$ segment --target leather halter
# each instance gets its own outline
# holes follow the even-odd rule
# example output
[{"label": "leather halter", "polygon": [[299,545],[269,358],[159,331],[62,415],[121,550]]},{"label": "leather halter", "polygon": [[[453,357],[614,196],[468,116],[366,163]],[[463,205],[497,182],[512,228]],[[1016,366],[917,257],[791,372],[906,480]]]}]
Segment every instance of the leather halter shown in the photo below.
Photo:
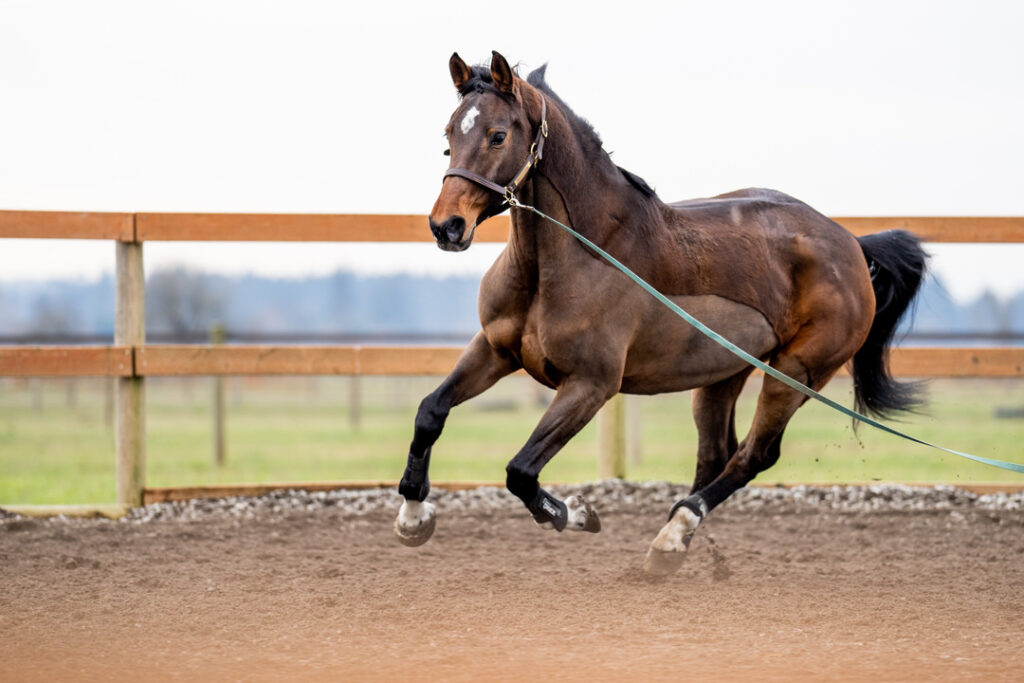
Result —
[{"label": "leather halter", "polygon": [[502,195],[510,205],[515,199],[515,192],[542,158],[545,140],[548,134],[548,128],[546,118],[546,99],[541,95],[542,102],[541,123],[530,149],[529,157],[521,169],[509,183],[503,187],[492,181],[468,169],[456,168],[448,168],[443,177],[458,176],[467,179]]}]

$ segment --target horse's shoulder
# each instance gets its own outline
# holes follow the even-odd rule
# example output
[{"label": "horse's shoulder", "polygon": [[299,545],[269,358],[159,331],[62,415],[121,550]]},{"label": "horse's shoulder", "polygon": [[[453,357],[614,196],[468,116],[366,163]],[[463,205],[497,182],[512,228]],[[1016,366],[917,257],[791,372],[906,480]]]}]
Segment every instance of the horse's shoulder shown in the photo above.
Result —
[{"label": "horse's shoulder", "polygon": [[482,324],[486,327],[490,324],[501,320],[506,321],[513,320],[515,325],[521,326],[529,309],[534,287],[532,283],[524,281],[521,271],[510,265],[508,251],[504,250],[499,256],[485,274],[482,279],[478,297],[478,310]]}]

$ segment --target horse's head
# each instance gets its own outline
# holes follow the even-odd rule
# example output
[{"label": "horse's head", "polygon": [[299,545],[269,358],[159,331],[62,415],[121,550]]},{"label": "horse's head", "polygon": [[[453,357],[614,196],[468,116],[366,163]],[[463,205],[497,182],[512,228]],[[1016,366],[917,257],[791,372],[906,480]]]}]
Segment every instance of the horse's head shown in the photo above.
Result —
[{"label": "horse's head", "polygon": [[502,188],[523,169],[524,160],[532,159],[533,135],[524,105],[523,90],[529,87],[516,77],[505,58],[493,51],[490,67],[469,67],[455,52],[449,62],[451,77],[462,98],[445,129],[449,145],[450,167],[429,217],[430,228],[440,248],[449,251],[462,251],[470,246],[476,225],[506,209]]}]

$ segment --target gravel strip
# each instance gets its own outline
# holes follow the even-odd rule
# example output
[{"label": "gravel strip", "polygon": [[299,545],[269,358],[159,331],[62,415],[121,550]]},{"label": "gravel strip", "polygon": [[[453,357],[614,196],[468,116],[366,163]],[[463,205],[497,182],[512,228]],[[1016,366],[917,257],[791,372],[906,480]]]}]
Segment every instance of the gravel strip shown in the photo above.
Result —
[{"label": "gravel strip", "polygon": [[[889,484],[868,486],[800,486],[788,489],[759,487],[744,489],[733,495],[721,509],[739,512],[756,511],[787,513],[826,511],[845,513],[948,511],[967,512],[1002,511],[1024,511],[1024,492],[979,495],[951,486],[919,487]],[[161,503],[134,509],[116,523],[138,524],[154,521],[197,521],[220,518],[251,519],[273,519],[290,513],[335,508],[356,516],[398,509],[402,498],[392,488],[314,492],[295,490],[279,491],[256,497],[234,497]],[[687,487],[665,482],[636,482],[607,480],[591,483],[553,487],[552,492],[562,498],[581,493],[603,513],[625,512],[662,505],[666,507],[686,494]],[[429,499],[441,513],[507,512],[520,510],[520,502],[502,488],[483,487],[462,491],[433,490]],[[0,509],[0,528],[22,517]],[[54,521],[73,521],[68,518],[56,517]]]}]

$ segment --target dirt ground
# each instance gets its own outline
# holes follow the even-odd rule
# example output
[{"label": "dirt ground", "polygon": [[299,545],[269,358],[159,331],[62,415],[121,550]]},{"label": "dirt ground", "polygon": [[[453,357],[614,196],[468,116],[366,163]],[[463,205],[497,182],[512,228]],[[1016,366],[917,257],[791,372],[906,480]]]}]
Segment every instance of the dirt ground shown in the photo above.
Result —
[{"label": "dirt ground", "polygon": [[647,581],[639,571],[646,547],[666,517],[664,505],[631,504],[603,513],[604,531],[592,536],[541,530],[513,504],[487,512],[442,510],[434,539],[420,548],[404,548],[391,537],[392,507],[359,514],[336,508],[290,511],[257,518],[124,522],[9,520],[0,526],[0,676],[3,681],[105,680],[682,680],[697,677],[718,680],[1021,680],[1024,670],[1024,511],[943,510],[858,512],[796,510],[782,503],[754,512],[723,506],[701,527],[683,570],[665,581]]}]

